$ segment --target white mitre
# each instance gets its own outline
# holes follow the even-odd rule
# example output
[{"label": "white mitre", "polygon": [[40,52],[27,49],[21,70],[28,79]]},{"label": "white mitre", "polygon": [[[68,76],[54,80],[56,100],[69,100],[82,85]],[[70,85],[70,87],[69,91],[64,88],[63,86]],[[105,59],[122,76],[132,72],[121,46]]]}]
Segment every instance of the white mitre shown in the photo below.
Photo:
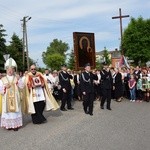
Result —
[{"label": "white mitre", "polygon": [[8,58],[10,59],[7,59],[5,63],[4,68],[6,70],[9,68],[16,68],[17,70],[17,65],[14,59],[12,58]]}]

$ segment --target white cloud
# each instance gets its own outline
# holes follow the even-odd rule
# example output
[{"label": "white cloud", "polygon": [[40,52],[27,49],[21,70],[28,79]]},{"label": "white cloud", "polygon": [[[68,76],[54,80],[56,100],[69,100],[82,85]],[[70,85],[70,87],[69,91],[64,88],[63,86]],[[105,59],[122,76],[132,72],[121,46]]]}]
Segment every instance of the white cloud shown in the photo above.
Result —
[{"label": "white cloud", "polygon": [[109,32],[99,32],[95,34],[97,40],[108,40],[112,38],[113,38],[113,34]]},{"label": "white cloud", "polygon": [[[119,24],[119,20],[112,20],[111,17],[119,15],[119,8],[122,8],[122,14],[131,16],[136,17],[141,15],[145,18],[149,18],[150,2],[146,0],[127,0],[123,1],[117,0],[115,2],[111,0],[57,0],[53,1],[47,0],[27,0],[23,1],[19,0],[1,0],[0,9],[0,23],[4,25],[8,35],[7,39],[8,41],[14,32],[22,38],[21,20],[23,17],[28,15],[33,18],[27,22],[29,45],[30,57],[36,60],[39,57],[39,63],[42,65],[41,55],[43,51],[55,37],[68,43],[71,49],[73,47],[72,32],[76,31],[89,32],[95,32],[96,49],[101,49],[105,46],[112,49],[118,47],[119,43],[120,31]],[[123,27],[127,27],[130,19],[123,19]]]}]

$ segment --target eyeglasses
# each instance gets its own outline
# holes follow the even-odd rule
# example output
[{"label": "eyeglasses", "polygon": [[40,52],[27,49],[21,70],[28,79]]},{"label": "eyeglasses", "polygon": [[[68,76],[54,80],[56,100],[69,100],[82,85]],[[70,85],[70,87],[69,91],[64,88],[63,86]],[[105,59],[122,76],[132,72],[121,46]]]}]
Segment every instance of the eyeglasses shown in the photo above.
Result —
[{"label": "eyeglasses", "polygon": [[33,70],[37,70],[34,68],[30,69]]}]

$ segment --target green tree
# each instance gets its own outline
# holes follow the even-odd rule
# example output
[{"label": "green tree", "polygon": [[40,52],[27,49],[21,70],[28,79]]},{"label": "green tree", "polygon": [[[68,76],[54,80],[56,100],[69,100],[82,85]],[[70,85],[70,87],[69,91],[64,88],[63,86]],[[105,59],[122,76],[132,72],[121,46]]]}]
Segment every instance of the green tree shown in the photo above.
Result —
[{"label": "green tree", "polygon": [[122,47],[124,51],[124,54],[129,57],[129,58],[134,60],[135,65],[138,65],[139,62],[141,62],[141,64],[145,65],[146,62],[150,60],[150,19],[146,19],[145,21],[142,17],[140,17],[136,19],[135,18],[131,18],[131,20],[124,32],[123,35],[122,43]]},{"label": "green tree", "polygon": [[12,57],[16,62],[18,67],[18,71],[22,71],[23,67],[23,46],[21,38],[20,40],[19,37],[14,33],[11,38],[10,45],[7,46],[7,50],[10,55],[10,57]]},{"label": "green tree", "polygon": [[97,60],[96,63],[96,68],[97,70],[101,70],[103,66],[102,62],[99,60]]},{"label": "green tree", "polygon": [[6,41],[5,36],[6,36],[5,32],[7,31],[4,29],[3,30],[3,26],[4,25],[0,24],[0,70],[3,71],[4,71],[4,65],[5,59],[4,61],[3,55],[7,53],[6,50],[6,44],[5,46]]},{"label": "green tree", "polygon": [[44,59],[46,60],[44,60],[46,65],[48,65],[46,66],[52,69],[50,70],[56,70],[54,69],[59,70],[60,70],[60,67],[65,61],[64,55],[63,57],[61,54],[55,53],[53,54],[49,55]]},{"label": "green tree", "polygon": [[67,65],[69,69],[73,70],[74,68],[75,70],[75,61],[74,56],[74,52],[73,49],[69,55],[68,65]]},{"label": "green tree", "polygon": [[[52,69],[57,69],[59,68],[60,70],[60,65],[63,63],[65,63],[66,56],[65,54],[69,48],[68,44],[57,39],[54,39],[47,48],[46,52],[43,52],[42,57],[43,61],[46,66],[51,68]],[[50,60],[51,59],[53,60]]]},{"label": "green tree", "polygon": [[[10,57],[12,57],[16,62],[18,67],[18,71],[23,71],[27,70],[27,63],[26,52],[25,55],[25,65],[23,68],[23,45],[22,40],[18,37],[20,36],[18,36],[14,33],[11,38],[10,44],[7,46],[7,51],[10,55]],[[35,63],[29,56],[29,64],[33,64]]]},{"label": "green tree", "polygon": [[108,50],[105,48],[104,48],[103,52],[104,62],[106,65],[110,65],[111,61],[110,59]]},{"label": "green tree", "polygon": [[65,54],[69,48],[68,44],[64,42],[61,41],[63,40],[54,39],[47,48],[47,49],[46,53],[49,54],[58,53],[63,56],[65,57]]}]

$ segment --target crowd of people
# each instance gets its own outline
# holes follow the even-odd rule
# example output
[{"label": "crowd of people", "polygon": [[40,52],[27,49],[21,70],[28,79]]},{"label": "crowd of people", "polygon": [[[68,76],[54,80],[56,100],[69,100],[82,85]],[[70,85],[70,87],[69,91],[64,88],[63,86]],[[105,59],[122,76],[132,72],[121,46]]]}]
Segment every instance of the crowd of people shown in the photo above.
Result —
[{"label": "crowd of people", "polygon": [[[30,65],[30,71],[25,71],[27,72],[17,74],[16,71],[17,65],[15,61],[10,57],[5,64],[6,74],[4,75],[0,74],[0,101],[1,123],[1,127],[2,127],[8,130],[12,130],[17,131],[22,125],[22,113],[31,114],[33,124],[37,124],[46,123],[47,121],[43,114],[43,111],[56,110],[60,108],[61,112],[62,111],[74,110],[72,103],[73,100],[78,100],[83,102],[83,109],[84,113],[93,116],[93,105],[95,100],[100,100],[100,109],[105,109],[105,104],[107,110],[112,110],[111,105],[111,100],[113,99],[117,102],[121,102],[125,98],[132,102],[139,102],[139,103],[144,101],[149,102],[150,98],[150,68],[145,67],[141,68],[139,66],[135,67],[130,67],[130,69],[125,67],[119,68],[115,68],[104,65],[101,70],[92,70],[89,63],[85,64],[84,70],[80,71],[73,71],[67,68],[67,67],[64,63],[61,67],[61,70],[57,71],[58,70],[51,71],[46,68],[44,73],[38,72],[35,65]],[[58,105],[58,101],[60,101],[60,106]]]},{"label": "crowd of people", "polygon": [[[54,75],[56,79],[57,79],[55,84],[50,86],[53,87],[53,94],[57,100],[61,99],[61,95],[63,94],[58,94],[62,92],[61,86],[61,82],[65,80],[65,78],[63,77],[61,72],[65,72],[69,76],[70,82],[71,87],[69,88],[71,89],[70,94],[71,99],[82,101],[84,101],[84,93],[83,93],[86,88],[85,86],[88,80],[88,78],[86,74],[85,73],[89,72],[90,76],[95,78],[91,79],[90,78],[93,88],[92,86],[91,90],[89,86],[87,89],[94,92],[94,100],[98,99],[99,100],[103,102],[105,98],[109,101],[111,101],[107,99],[112,99],[118,102],[121,102],[123,98],[130,100],[130,102],[142,102],[144,101],[149,102],[150,100],[150,69],[149,67],[145,67],[141,68],[139,66],[127,68],[125,67],[119,68],[115,68],[104,65],[102,69],[100,70],[95,69],[91,70],[90,64],[86,63],[85,66],[84,70],[80,71],[72,71],[69,69],[67,69],[67,66],[62,66],[63,70],[64,71],[55,71],[51,73],[49,71],[49,75],[53,77]],[[55,88],[58,86],[60,88]],[[57,92],[56,97],[55,95]],[[103,103],[102,106],[103,108]]]}]

